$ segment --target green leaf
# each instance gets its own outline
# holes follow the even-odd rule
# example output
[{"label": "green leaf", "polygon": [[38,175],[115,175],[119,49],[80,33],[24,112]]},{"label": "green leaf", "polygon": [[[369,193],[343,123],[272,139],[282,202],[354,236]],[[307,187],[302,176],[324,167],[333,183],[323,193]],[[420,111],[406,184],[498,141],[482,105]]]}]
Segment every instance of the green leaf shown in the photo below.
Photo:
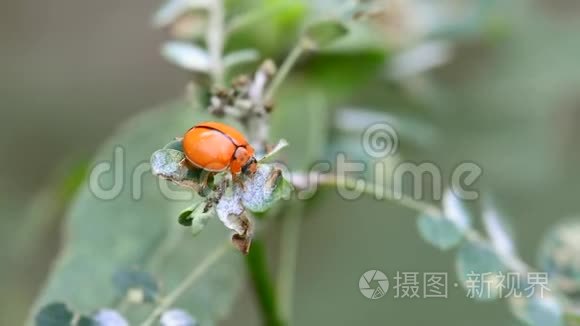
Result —
[{"label": "green leaf", "polygon": [[90,318],[83,316],[79,316],[71,311],[66,304],[62,303],[53,303],[47,305],[41,309],[38,313],[35,318],[35,326],[61,326],[65,325],[88,326],[95,325]]},{"label": "green leaf", "polygon": [[195,326],[200,325],[195,318],[191,316],[188,312],[180,309],[172,309],[163,313],[160,319],[160,324],[163,326]]},{"label": "green leaf", "polygon": [[417,225],[421,236],[425,241],[442,250],[447,250],[459,244],[463,238],[464,234],[454,223],[445,217],[428,214],[422,214],[417,221]]},{"label": "green leaf", "polygon": [[272,164],[259,164],[257,172],[248,180],[241,185],[236,185],[234,190],[240,192],[241,203],[246,208],[253,212],[264,212],[271,208],[277,201],[283,198],[287,198],[292,189],[290,184],[284,177],[281,170]]},{"label": "green leaf", "polygon": [[200,233],[204,229],[208,222],[210,218],[216,216],[215,209],[211,208],[205,204],[199,203],[190,214],[191,219],[190,228],[192,235],[196,235]]},{"label": "green leaf", "polygon": [[[564,326],[565,324],[564,320],[565,318],[561,304],[552,296],[545,295],[543,296],[536,295],[532,297],[510,297],[510,308],[513,314],[520,320],[530,326]],[[571,326],[574,324],[568,324]]]},{"label": "green leaf", "polygon": [[161,53],[171,63],[181,68],[191,71],[207,73],[212,69],[210,57],[206,50],[196,45],[190,43],[178,41],[171,41],[164,44]]},{"label": "green leaf", "polygon": [[454,223],[458,229],[465,232],[471,228],[473,219],[470,211],[466,205],[466,203],[456,196],[451,190],[447,190],[444,195],[443,202],[443,211],[446,218]]},{"label": "green leaf", "polygon": [[343,54],[360,55],[365,56],[370,53],[381,54],[387,54],[388,50],[383,38],[367,25],[350,21],[346,27],[349,32],[327,46],[323,47],[319,52],[321,54],[327,54],[338,55]]},{"label": "green leaf", "polygon": [[203,188],[198,185],[201,183],[202,178],[206,180],[207,185],[211,185],[213,180],[211,177],[205,179],[204,170],[192,166],[186,163],[186,157],[183,151],[182,139],[177,139],[167,144],[161,149],[154,152],[151,156],[150,162],[153,174],[171,181],[184,187],[192,189],[198,192],[204,192],[210,189],[207,187]]},{"label": "green leaf", "polygon": [[163,148],[164,149],[171,149],[183,152],[183,143],[181,137],[180,139],[176,139],[166,144]]},{"label": "green leaf", "polygon": [[53,303],[44,307],[40,310],[36,316],[35,321],[37,326],[56,326],[69,325],[73,322],[74,314],[64,303]]},{"label": "green leaf", "polygon": [[539,268],[549,273],[550,279],[557,289],[565,294],[576,303],[578,302],[578,293],[580,293],[580,247],[578,244],[578,238],[580,234],[580,221],[577,217],[562,221],[551,228],[544,237],[541,243],[538,258]]},{"label": "green leaf", "polygon": [[153,22],[156,27],[165,27],[174,23],[178,20],[178,18],[193,10],[203,10],[208,8],[210,2],[207,0],[168,0],[154,15]]},{"label": "green leaf", "polygon": [[532,325],[537,326],[564,326],[562,308],[558,302],[552,297],[546,297],[542,298],[538,297],[533,297],[529,302],[527,312],[530,321]]},{"label": "green leaf", "polygon": [[248,217],[246,211],[241,202],[241,192],[236,189],[229,187],[220,199],[216,207],[216,213],[221,222],[229,229],[234,231],[238,234],[246,234],[251,228],[248,221]]},{"label": "green leaf", "polygon": [[276,145],[265,155],[257,160],[261,163],[267,162],[271,160],[281,151],[285,148],[289,146],[289,143],[284,139],[280,139]]},{"label": "green leaf", "polygon": [[233,16],[228,25],[228,30],[232,33],[232,37],[228,40],[228,47],[234,49],[247,47],[249,43],[254,47],[260,50],[264,57],[271,57],[279,53],[280,49],[287,48],[293,44],[298,34],[298,30],[301,25],[302,21],[307,10],[306,4],[300,1],[288,0],[279,0],[271,1],[252,1],[248,2],[240,1],[228,1],[228,7],[236,6],[238,8],[228,8],[231,13],[235,12],[240,14]]},{"label": "green leaf", "polygon": [[493,203],[488,200],[487,201],[482,213],[484,226],[493,246],[497,252],[506,257],[512,257],[517,256],[515,245],[513,239],[512,232],[506,219],[498,212]]},{"label": "green leaf", "polygon": [[[304,70],[307,75],[301,82],[308,86],[327,90],[330,99],[334,102],[346,101],[357,94],[368,91],[368,84],[372,82],[376,76],[378,70],[383,68],[386,56],[384,50],[372,49],[351,49],[349,48],[328,52],[329,47],[311,57],[304,63],[305,67]],[[293,140],[289,138],[290,144],[296,144]],[[338,45],[338,42],[331,47]]]},{"label": "green leaf", "polygon": [[161,176],[168,179],[178,181],[185,180],[189,173],[189,169],[186,165],[182,163],[185,159],[184,153],[180,151],[172,149],[162,149],[153,153],[151,157],[151,163],[152,173],[155,175]]},{"label": "green leaf", "polygon": [[159,285],[157,280],[150,274],[146,272],[133,269],[131,270],[122,270],[116,273],[113,277],[113,283],[121,295],[122,298],[127,297],[132,303],[152,302],[157,301],[159,294]]},{"label": "green leaf", "polygon": [[306,28],[305,35],[313,44],[317,48],[326,46],[330,44],[344,36],[348,33],[348,28],[341,22],[337,20],[326,20],[324,21],[315,22]]},{"label": "green leaf", "polygon": [[461,285],[468,291],[467,296],[473,299],[485,301],[495,299],[499,296],[501,287],[498,283],[503,272],[504,276],[506,268],[494,251],[487,243],[479,240],[471,240],[463,243],[457,254],[456,261],[456,269]]},{"label": "green leaf", "polygon": [[231,52],[225,55],[223,59],[224,68],[229,69],[235,66],[254,62],[260,59],[260,54],[257,50],[253,49],[242,49],[244,50],[239,50]]},{"label": "green leaf", "polygon": [[126,320],[118,311],[110,309],[100,309],[93,317],[96,326],[129,326],[129,324]]},{"label": "green leaf", "polygon": [[199,203],[196,203],[196,204],[189,207],[183,210],[179,213],[178,220],[179,224],[183,225],[184,226],[190,226],[192,225],[193,217],[191,216],[193,212],[199,205]]},{"label": "green leaf", "polygon": [[[217,204],[216,211],[219,218],[227,227],[239,233],[244,233],[245,225],[243,220],[237,218],[243,215],[246,209],[254,213],[262,213],[272,208],[278,200],[289,197],[292,187],[288,181],[283,177],[283,171],[274,164],[259,163],[257,167],[257,171],[252,175],[244,178],[242,182],[234,183],[232,187],[227,188]],[[186,210],[183,215],[187,215],[190,210]]]},{"label": "green leaf", "polygon": [[232,230],[236,233],[233,239],[235,243],[242,252],[247,253],[254,230],[253,213],[264,213],[274,206],[277,201],[283,198],[288,198],[292,189],[288,182],[284,178],[282,170],[273,164],[259,164],[256,173],[243,179],[242,182],[235,182],[233,186],[227,187],[219,199],[215,208],[215,212],[219,219],[228,229]]},{"label": "green leaf", "polygon": [[[168,199],[161,191],[160,185],[166,182],[146,171],[142,174],[133,175],[136,168],[145,166],[152,153],[163,146],[167,141],[181,135],[193,125],[211,118],[199,108],[194,115],[189,104],[177,103],[144,113],[125,124],[101,149],[95,159],[96,162],[110,162],[115,148],[124,148],[123,163],[119,173],[106,173],[99,178],[103,189],[111,189],[114,183],[123,182],[122,191],[112,200],[100,199],[92,193],[86,183],[81,188],[68,212],[65,228],[67,236],[61,253],[34,307],[40,307],[50,302],[59,301],[69,302],[78,311],[87,314],[104,307],[115,306],[118,298],[117,291],[111,283],[112,276],[123,266],[147,266],[145,270],[153,272],[169,292],[197,265],[204,260],[207,254],[223,244],[230,235],[220,224],[209,224],[198,237],[179,237],[174,245],[169,240],[175,232],[186,232],[181,228],[176,228],[175,215],[196,199],[189,191],[182,192],[183,198]],[[203,325],[212,324],[226,315],[241,285],[243,262],[241,255],[232,250],[219,258],[208,273],[204,273],[176,304],[187,307]],[[136,310],[127,316],[133,325],[144,320],[144,311]],[[160,271],[151,269],[160,266]],[[138,191],[141,197],[135,197]]]}]

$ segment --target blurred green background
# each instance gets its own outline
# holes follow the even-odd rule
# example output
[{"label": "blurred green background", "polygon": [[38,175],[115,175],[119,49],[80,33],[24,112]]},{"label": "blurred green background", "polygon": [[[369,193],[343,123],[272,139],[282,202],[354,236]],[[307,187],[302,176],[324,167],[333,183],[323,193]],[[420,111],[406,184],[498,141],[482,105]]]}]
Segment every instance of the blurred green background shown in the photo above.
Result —
[{"label": "blurred green background", "polygon": [[[94,2],[63,0],[47,2],[25,0],[0,3],[0,149],[2,159],[0,169],[0,261],[0,325],[17,325],[23,322],[60,246],[62,218],[69,200],[95,150],[119,124],[135,114],[182,95],[189,76],[164,61],[158,51],[166,34],[151,27],[151,14],[162,4],[158,1],[102,1]],[[462,161],[476,162],[484,171],[476,187],[493,191],[499,205],[513,223],[518,249],[525,260],[534,265],[541,236],[557,221],[578,214],[580,139],[580,2],[572,0],[514,0],[507,3],[490,1],[480,28],[454,39],[454,54],[450,62],[420,77],[400,84],[371,74],[362,77],[356,94],[344,98],[340,83],[331,84],[333,77],[350,78],[349,72],[332,71],[344,60],[363,71],[367,57],[331,55],[309,57],[298,66],[299,78],[328,80],[330,92],[336,87],[338,106],[367,106],[419,123],[418,130],[410,129],[409,134],[421,134],[421,127],[435,132],[425,147],[403,139],[400,145],[401,156],[415,162],[429,160],[441,166],[446,176]],[[421,240],[415,228],[415,212],[370,198],[348,203],[329,190],[309,206],[302,227],[298,264],[295,315],[297,325],[327,324],[466,325],[518,325],[504,302],[482,303],[467,299],[462,289],[450,288],[449,300],[422,300],[394,299],[389,293],[383,300],[368,300],[359,293],[358,280],[364,271],[377,268],[390,276],[399,271],[435,272],[448,271],[453,275],[454,261],[451,254],[440,252]],[[247,46],[260,39],[259,49],[279,60],[293,40],[291,34],[254,27],[252,35],[241,35],[236,41]],[[256,324],[259,318],[248,284],[225,324]],[[286,134],[287,138],[299,137],[300,128],[295,128],[296,135]]]}]

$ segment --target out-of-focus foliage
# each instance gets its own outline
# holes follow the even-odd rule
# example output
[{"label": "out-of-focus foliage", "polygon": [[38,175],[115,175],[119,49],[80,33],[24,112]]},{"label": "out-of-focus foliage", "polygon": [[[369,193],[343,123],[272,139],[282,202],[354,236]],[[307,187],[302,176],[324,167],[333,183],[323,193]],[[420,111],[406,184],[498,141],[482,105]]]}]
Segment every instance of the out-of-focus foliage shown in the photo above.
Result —
[{"label": "out-of-focus foliage", "polygon": [[580,229],[580,224],[578,219],[570,219],[557,224],[547,233],[542,241],[538,258],[539,266],[550,274],[553,284],[573,301],[577,304],[578,296],[580,292],[580,258],[578,255],[580,248],[578,233]]},{"label": "out-of-focus foliage", "polygon": [[458,244],[463,237],[463,233],[457,228],[458,227],[445,217],[435,215],[433,216],[425,214],[418,217],[418,226],[420,234],[426,241],[443,250],[446,250]]},{"label": "out-of-focus foliage", "polygon": [[[417,50],[407,41],[392,38],[416,34],[393,32],[393,24],[383,25],[387,46],[362,51],[348,42],[303,58],[291,82],[283,87],[274,116],[272,139],[287,137],[292,145],[281,154],[296,169],[328,154],[327,135],[340,150],[347,143],[356,149],[360,142],[356,132],[339,138],[329,122],[333,121],[331,109],[345,104],[389,113],[403,135],[398,158],[433,161],[448,171],[461,160],[475,161],[485,169],[480,186],[491,186],[509,212],[519,251],[527,261],[533,261],[541,236],[559,217],[577,214],[577,134],[579,67],[576,63],[580,52],[577,34],[580,12],[572,1],[477,1],[485,13],[471,16],[461,24],[439,30],[428,38],[459,37],[459,42],[442,51],[441,44],[414,52],[397,51],[402,47]],[[153,6],[136,11],[110,4],[99,17],[99,10],[80,9],[69,15],[65,3],[57,4],[65,18],[93,14],[99,27],[110,20],[118,24],[91,30],[100,38],[88,37],[86,29],[70,27],[73,22],[63,18],[66,27],[46,39],[60,35],[66,43],[27,42],[15,58],[22,60],[5,83],[10,91],[4,99],[27,98],[29,107],[44,109],[32,116],[23,110],[19,133],[8,127],[4,138],[19,144],[8,148],[28,158],[30,146],[14,135],[27,134],[46,149],[44,168],[39,172],[37,159],[6,163],[27,169],[31,173],[3,177],[27,185],[26,196],[43,180],[37,176],[47,173],[62,151],[91,147],[130,112],[128,107],[143,107],[136,99],[161,101],[163,97],[181,92],[182,80],[175,80],[175,70],[156,61],[135,62],[135,53],[154,52],[158,39],[144,46],[138,39],[115,39],[117,34],[150,35],[144,23]],[[376,267],[392,275],[396,270],[451,271],[453,255],[437,252],[418,239],[412,212],[366,198],[346,203],[328,190],[307,210],[300,245],[296,306],[297,324],[365,322],[369,323],[513,325],[513,319],[502,302],[479,304],[466,300],[464,291],[451,288],[448,301],[390,300],[368,303],[354,285],[363,272]],[[188,202],[170,203],[159,198],[153,177],[144,175],[145,193],[141,201],[131,201],[128,189],[114,202],[97,202],[83,185],[67,215],[65,249],[52,275],[65,274],[50,281],[41,302],[66,299],[68,304],[89,314],[102,307],[118,304],[112,277],[120,268],[146,267],[152,247],[163,253],[182,231],[166,229]],[[11,188],[3,198],[2,240],[10,252],[1,280],[9,296],[1,302],[0,323],[18,324],[23,310],[47,269],[50,250],[23,250],[36,242],[55,248],[58,220],[48,218],[59,199],[51,189],[36,202],[45,201],[31,217],[21,212],[25,202]],[[295,1],[229,1],[230,11],[238,13],[253,7],[266,11],[264,18],[235,30],[228,51],[255,47],[262,56],[282,57],[295,40],[309,4]],[[127,165],[147,161],[150,154],[201,118],[201,112],[183,107],[163,109],[163,113],[147,113],[133,122],[101,150],[97,160],[110,159],[113,144],[127,145]],[[557,284],[574,299],[575,288],[573,258],[578,256],[572,236],[557,235],[570,227],[555,228],[542,245],[538,268],[552,272]],[[175,250],[173,258],[152,263],[152,275],[163,278],[161,292],[171,288],[201,257],[208,241],[228,236],[211,220],[203,233]],[[391,62],[402,62],[406,73],[413,58],[430,58],[434,54],[453,54],[432,74],[408,75],[394,83]],[[227,309],[213,305],[202,311],[189,308],[203,306],[206,290],[194,288],[183,306],[204,324]],[[528,312],[546,311],[539,316],[558,321],[558,310],[549,299],[547,305],[533,301],[523,303],[523,319],[541,325],[552,323]],[[210,277],[238,280],[242,266],[234,255],[221,259]],[[114,38],[106,47],[92,50],[106,61],[107,69],[82,61],[85,43]],[[255,322],[256,312],[246,295],[233,306],[232,324],[239,323],[241,316]],[[497,246],[508,249],[495,220],[489,214],[484,225]],[[116,77],[121,63],[137,77],[108,85],[113,78],[100,76],[103,70]],[[471,253],[489,250],[466,241],[459,251],[469,267]],[[100,83],[61,82],[75,69]],[[238,287],[218,292],[222,306],[230,306]],[[125,60],[116,50],[124,42],[130,44]],[[65,38],[76,30],[83,34],[76,43]],[[362,41],[357,26],[348,35]],[[156,273],[160,266],[172,266],[167,273]],[[41,223],[40,232],[34,231],[31,221]],[[0,57],[3,63],[16,61],[8,55]],[[332,12],[320,2],[321,12]],[[418,223],[434,222],[430,216]],[[57,45],[67,51],[59,56]],[[4,205],[5,197],[15,202]],[[36,89],[25,83],[39,83]],[[16,9],[3,13],[14,16]],[[1,33],[17,30],[12,26]],[[36,54],[41,58],[28,62]],[[22,265],[31,262],[33,269]]]}]

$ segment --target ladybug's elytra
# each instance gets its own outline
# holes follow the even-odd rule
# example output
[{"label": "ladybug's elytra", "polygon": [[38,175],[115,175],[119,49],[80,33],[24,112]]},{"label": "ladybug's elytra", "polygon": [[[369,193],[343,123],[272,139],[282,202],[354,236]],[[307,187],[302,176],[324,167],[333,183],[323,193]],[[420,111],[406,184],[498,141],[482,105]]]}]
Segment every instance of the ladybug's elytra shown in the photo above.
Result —
[{"label": "ladybug's elytra", "polygon": [[203,122],[193,127],[186,132],[183,139],[183,147],[186,158],[192,165],[210,172],[219,172],[224,171],[229,168],[232,174],[235,175],[242,173],[254,173],[257,168],[257,162],[254,156],[254,149],[245,138],[243,134],[234,128],[219,122]]}]

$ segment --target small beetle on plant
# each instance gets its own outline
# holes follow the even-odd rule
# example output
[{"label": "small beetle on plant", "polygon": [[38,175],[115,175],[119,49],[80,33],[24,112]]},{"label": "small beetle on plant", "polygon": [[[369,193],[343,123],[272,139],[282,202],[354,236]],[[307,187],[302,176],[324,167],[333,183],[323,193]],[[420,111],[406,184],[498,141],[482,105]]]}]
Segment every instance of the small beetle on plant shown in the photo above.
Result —
[{"label": "small beetle on plant", "polygon": [[254,155],[254,149],[248,142],[242,133],[232,127],[222,123],[216,122],[204,122],[193,127],[186,132],[183,139],[183,148],[187,161],[194,166],[205,170],[209,172],[221,172],[230,169],[234,181],[241,174],[251,175],[257,171],[257,161]]}]

